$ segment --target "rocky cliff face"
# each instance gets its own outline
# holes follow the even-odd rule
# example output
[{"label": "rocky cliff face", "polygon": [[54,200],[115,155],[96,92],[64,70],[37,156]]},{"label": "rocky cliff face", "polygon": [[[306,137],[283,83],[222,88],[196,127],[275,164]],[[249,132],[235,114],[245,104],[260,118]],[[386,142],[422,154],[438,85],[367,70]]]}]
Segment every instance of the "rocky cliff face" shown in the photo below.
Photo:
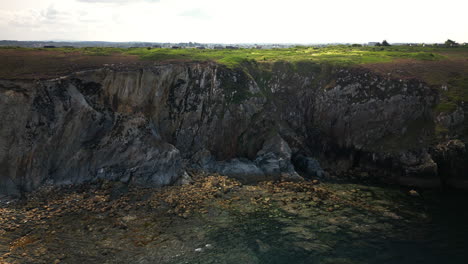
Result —
[{"label": "rocky cliff face", "polygon": [[429,141],[434,130],[432,109],[438,98],[435,90],[416,80],[396,80],[359,69],[341,68],[322,65],[277,63],[270,65],[248,64],[242,69],[233,70],[216,64],[206,63],[186,63],[131,69],[106,68],[78,73],[55,80],[37,81],[2,80],[0,86],[0,193],[15,194],[33,189],[44,183],[62,184],[75,183],[102,178],[138,184],[158,186],[172,184],[185,175],[185,170],[190,167],[223,173],[248,181],[283,177],[298,178],[297,169],[301,169],[306,173],[321,176],[323,172],[316,159],[320,161],[323,168],[335,171],[344,171],[354,167],[366,168],[410,184],[423,179],[433,185],[439,183],[438,165],[430,154]]}]

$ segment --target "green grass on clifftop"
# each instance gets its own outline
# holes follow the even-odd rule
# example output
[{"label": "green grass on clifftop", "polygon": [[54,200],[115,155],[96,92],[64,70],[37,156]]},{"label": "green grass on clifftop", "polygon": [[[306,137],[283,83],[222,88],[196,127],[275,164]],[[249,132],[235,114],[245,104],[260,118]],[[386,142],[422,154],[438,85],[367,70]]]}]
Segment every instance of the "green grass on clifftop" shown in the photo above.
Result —
[{"label": "green grass on clifftop", "polygon": [[301,61],[324,62],[342,65],[363,64],[368,63],[389,62],[395,59],[401,59],[403,58],[421,60],[439,60],[445,57],[439,53],[443,50],[439,48],[407,47],[361,47],[339,46],[329,46],[320,48],[306,47],[299,47],[284,49],[223,49],[219,50],[207,49],[203,50],[195,49],[151,49],[141,48],[131,49],[120,51],[127,54],[136,55],[145,60],[182,60],[205,61],[214,61],[231,67],[235,67],[245,61],[252,60],[259,62],[268,62],[283,61],[294,62]]},{"label": "green grass on clifftop", "polygon": [[281,61],[295,64],[299,62],[311,62],[321,64],[338,65],[338,66],[386,64],[404,60],[409,61],[428,63],[432,62],[437,63],[462,58],[468,58],[468,47],[449,48],[439,47],[404,46],[376,47],[356,47],[340,45],[338,46],[314,47],[298,47],[282,49],[181,49],[159,48],[105,48],[99,47],[77,48],[34,48],[0,47],[0,58],[3,62],[0,66],[0,78],[46,78],[55,74],[59,75],[85,68],[91,68],[100,67],[105,64],[129,64],[154,62],[158,63],[175,62],[215,62],[225,65],[230,68],[236,68],[247,62],[269,63]]},{"label": "green grass on clifftop", "polygon": [[355,47],[341,45],[337,46],[328,46],[319,48],[315,47],[298,47],[283,49],[196,49],[142,48],[100,48],[96,47],[86,48],[66,48],[44,49],[18,48],[2,47],[1,50],[12,49],[19,51],[45,51],[53,53],[59,53],[64,56],[78,53],[87,56],[97,56],[134,55],[143,60],[158,61],[178,60],[189,61],[214,61],[225,65],[229,67],[235,67],[246,61],[253,60],[259,62],[265,62],[286,61],[290,62],[303,61],[324,62],[341,65],[345,65],[390,62],[396,59],[411,59],[429,61],[434,61],[446,58],[447,54],[454,51],[468,53],[468,48],[461,47],[456,49],[433,47],[398,46],[382,47]]}]

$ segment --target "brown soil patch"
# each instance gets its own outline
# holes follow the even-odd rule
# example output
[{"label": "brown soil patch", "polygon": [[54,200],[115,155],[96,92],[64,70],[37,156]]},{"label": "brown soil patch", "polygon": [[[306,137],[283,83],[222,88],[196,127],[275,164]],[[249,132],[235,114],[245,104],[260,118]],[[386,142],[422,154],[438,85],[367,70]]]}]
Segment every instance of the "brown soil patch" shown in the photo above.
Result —
[{"label": "brown soil patch", "polygon": [[406,59],[394,60],[396,61],[385,63],[377,63],[361,65],[359,66],[387,76],[389,73],[391,77],[406,79],[415,78],[423,80],[432,85],[442,85],[447,83],[455,75],[468,75],[468,58],[450,58],[445,60],[435,61],[429,61]]},{"label": "brown soil patch", "polygon": [[84,55],[79,52],[69,52],[38,50],[20,50],[0,49],[0,78],[7,79],[43,79],[54,78],[78,71],[92,69],[102,67],[106,65],[117,64],[133,64],[142,63],[137,56],[117,54],[106,56],[96,56]]}]

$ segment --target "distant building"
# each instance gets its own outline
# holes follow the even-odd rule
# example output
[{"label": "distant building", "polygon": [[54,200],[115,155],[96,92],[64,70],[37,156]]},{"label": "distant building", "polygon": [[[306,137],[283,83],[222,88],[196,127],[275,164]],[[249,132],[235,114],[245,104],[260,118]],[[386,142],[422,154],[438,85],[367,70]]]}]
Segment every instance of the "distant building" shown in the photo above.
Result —
[{"label": "distant building", "polygon": [[216,45],[218,46],[214,46],[214,49],[224,49],[224,47],[220,45]]},{"label": "distant building", "polygon": [[197,49],[205,49],[205,47],[203,46],[198,46]]},{"label": "distant building", "polygon": [[380,44],[380,42],[368,42],[368,46],[377,46],[375,45]]},{"label": "distant building", "polygon": [[226,46],[226,49],[239,49],[239,47],[235,46]]},{"label": "distant building", "polygon": [[172,46],[172,49],[180,49],[182,47],[178,46]]}]

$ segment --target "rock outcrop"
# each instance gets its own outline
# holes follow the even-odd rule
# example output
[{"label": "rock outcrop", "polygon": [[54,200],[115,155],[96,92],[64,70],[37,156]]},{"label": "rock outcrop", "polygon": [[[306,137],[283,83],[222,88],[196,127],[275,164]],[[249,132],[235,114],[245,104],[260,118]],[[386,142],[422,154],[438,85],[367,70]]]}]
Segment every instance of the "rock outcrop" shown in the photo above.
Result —
[{"label": "rock outcrop", "polygon": [[34,81],[18,80],[0,80],[0,193],[15,194],[34,189],[44,183],[61,184],[77,183],[103,178],[137,184],[159,186],[176,183],[189,166],[234,176],[247,182],[285,177],[296,179],[300,177],[292,164],[292,157],[301,157],[298,163],[306,172],[320,176],[324,170],[344,170],[358,166],[385,171],[391,177],[404,181],[405,177],[440,179],[437,160],[429,154],[427,140],[435,130],[432,109],[437,100],[437,92],[418,80],[396,80],[359,69],[333,67],[324,65],[279,63],[264,65],[250,64],[241,69],[231,69],[212,63],[185,63],[149,66],[138,69],[105,68],[77,73],[59,79]]},{"label": "rock outcrop", "polygon": [[455,186],[459,188],[468,189],[468,180],[467,176],[468,166],[468,151],[465,143],[460,140],[449,140],[446,142],[440,143],[435,146],[431,151],[431,155],[436,163],[437,163],[438,171],[441,180],[444,185]]},{"label": "rock outcrop", "polygon": [[180,152],[174,146],[154,137],[152,123],[140,113],[129,114],[116,112],[105,104],[97,104],[100,91],[96,90],[96,94],[89,92],[92,87],[84,85],[76,80],[33,83],[1,82],[1,99],[2,125],[0,131],[0,161],[1,165],[0,180],[0,192],[11,194],[31,190],[46,182],[57,184],[68,184],[103,178],[141,184],[164,185],[174,182],[182,172]]}]

